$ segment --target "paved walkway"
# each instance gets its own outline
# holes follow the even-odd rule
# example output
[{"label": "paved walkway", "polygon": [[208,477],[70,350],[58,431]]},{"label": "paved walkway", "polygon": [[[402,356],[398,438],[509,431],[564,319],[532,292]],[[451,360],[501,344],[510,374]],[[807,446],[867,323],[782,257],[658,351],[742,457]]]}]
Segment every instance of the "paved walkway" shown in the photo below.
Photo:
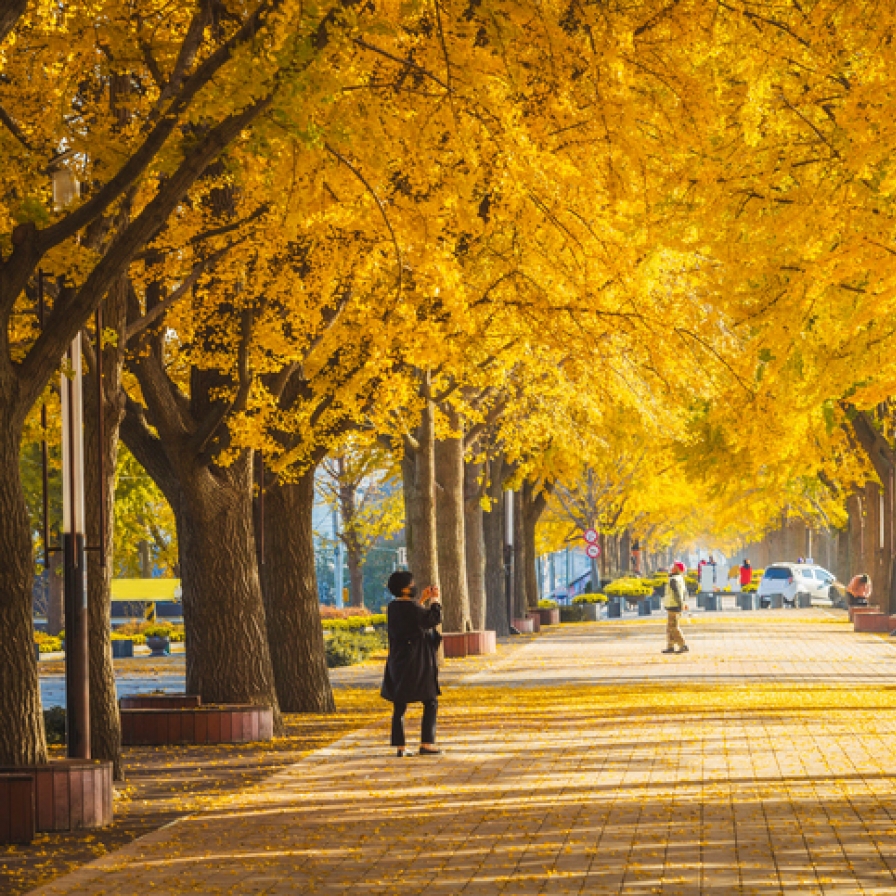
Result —
[{"label": "paved walkway", "polygon": [[663,656],[660,622],[561,626],[446,690],[441,720],[442,758],[395,758],[387,747],[387,722],[356,733],[210,812],[182,820],[36,892],[51,894],[231,893],[236,894],[482,894],[895,894],[896,883],[896,645],[875,635],[856,635],[832,612],[804,611],[699,618],[684,629],[693,651],[685,656]]}]

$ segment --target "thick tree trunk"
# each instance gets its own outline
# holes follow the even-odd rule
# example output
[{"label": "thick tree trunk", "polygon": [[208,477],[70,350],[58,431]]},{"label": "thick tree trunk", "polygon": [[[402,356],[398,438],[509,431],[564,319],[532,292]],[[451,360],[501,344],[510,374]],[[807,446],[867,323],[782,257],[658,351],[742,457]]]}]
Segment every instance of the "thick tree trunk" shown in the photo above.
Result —
[{"label": "thick tree trunk", "polygon": [[528,564],[522,490],[513,492],[513,543],[514,547],[513,564],[513,596],[514,618],[525,619],[530,609],[528,602],[527,587],[527,562]]},{"label": "thick tree trunk", "polygon": [[467,573],[464,524],[464,445],[461,437],[438,440],[435,445],[435,470],[437,484],[437,526],[439,578],[442,591],[443,615],[443,628],[449,632],[463,632],[471,629],[469,594],[467,590]]},{"label": "thick tree trunk", "polygon": [[485,567],[486,628],[495,631],[499,637],[509,635],[509,617],[506,599],[505,582],[504,529],[505,525],[504,512],[504,491],[503,462],[501,457],[489,461],[486,494],[489,500],[490,510],[482,513]]},{"label": "thick tree trunk", "polygon": [[529,481],[525,481],[521,489],[522,525],[522,533],[524,544],[524,581],[527,607],[536,610],[539,598],[537,567],[536,538],[536,527],[547,506],[547,497],[544,490],[536,494],[533,486]]},{"label": "thick tree trunk", "polygon": [[435,412],[433,403],[429,400],[424,408],[420,425],[415,433],[417,445],[415,450],[406,445],[406,453],[402,463],[408,558],[409,566],[420,588],[439,584],[438,557],[436,527],[435,470],[434,448],[435,444],[434,422]]},{"label": "thick tree trunk", "polygon": [[[113,571],[113,553],[116,464],[120,427],[124,414],[125,397],[121,387],[125,317],[124,290],[111,291],[105,307],[104,328],[113,329],[119,334],[116,344],[108,346],[102,356],[103,386],[103,432],[100,431],[96,374],[96,367],[91,365],[84,382],[85,505],[87,543],[94,547],[100,544],[100,500],[104,508],[102,540],[105,546],[105,558],[96,551],[88,552],[87,563],[89,648],[89,688],[91,757],[112,761],[115,779],[122,780],[121,732],[114,671],[111,652],[111,583]],[[102,452],[102,481],[100,477],[100,452]]]},{"label": "thick tree trunk", "polygon": [[471,624],[474,631],[482,631],[486,626],[486,570],[482,504],[480,498],[483,467],[481,463],[466,462],[464,466],[464,525],[467,586],[469,598]]},{"label": "thick tree trunk", "polygon": [[12,412],[10,399],[2,395],[0,402],[0,532],[0,661],[0,766],[19,766],[46,762],[47,756],[41,708],[39,683],[33,643],[32,587],[33,579],[33,558],[29,521],[19,473],[19,453],[23,421]]},{"label": "thick tree trunk", "polygon": [[316,578],[312,520],[314,500],[314,470],[310,469],[294,483],[274,483],[267,488],[265,498],[265,524],[266,558],[262,568],[268,637],[278,697],[283,712],[332,712],[335,707],[327,668]]},{"label": "thick tree trunk", "polygon": [[226,470],[213,469],[197,464],[179,476],[182,498],[175,509],[178,531],[187,653],[186,671],[188,692],[200,695],[205,703],[241,703],[271,706],[274,712],[276,732],[282,730],[257,563],[253,523],[250,455],[244,453]]}]

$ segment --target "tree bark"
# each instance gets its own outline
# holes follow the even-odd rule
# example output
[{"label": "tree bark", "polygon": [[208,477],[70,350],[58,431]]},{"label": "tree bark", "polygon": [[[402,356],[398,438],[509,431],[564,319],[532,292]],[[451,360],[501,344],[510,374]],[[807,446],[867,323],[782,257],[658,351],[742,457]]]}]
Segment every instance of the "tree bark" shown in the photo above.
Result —
[{"label": "tree bark", "polygon": [[359,608],[364,606],[364,574],[361,553],[354,544],[349,544],[346,549],[347,562],[349,573],[350,599],[350,606]]},{"label": "tree bark", "polygon": [[0,690],[0,766],[16,766],[45,763],[47,759],[38,675],[33,643],[32,597],[33,559],[29,520],[19,472],[19,456],[24,414],[17,414],[12,402],[6,394],[0,396],[0,548],[0,640],[0,669],[3,675]]},{"label": "tree bark", "polygon": [[524,572],[523,579],[526,597],[526,605],[531,609],[536,609],[539,598],[537,567],[536,538],[536,527],[547,506],[547,495],[544,488],[536,494],[533,484],[526,479],[520,491],[520,498],[522,514],[522,535],[524,543]]},{"label": "tree bark", "polygon": [[[121,730],[111,646],[111,583],[113,572],[113,551],[115,496],[115,477],[120,425],[124,415],[125,398],[121,383],[124,356],[126,313],[124,284],[110,292],[105,304],[103,326],[116,332],[117,342],[104,348],[100,359],[103,389],[103,427],[101,433],[97,387],[97,356],[93,355],[84,380],[85,511],[87,544],[96,548],[102,539],[105,546],[105,558],[96,550],[88,551],[87,570],[89,637],[89,685],[91,757],[112,761],[114,778],[122,780]],[[101,500],[104,508],[102,534],[99,509]],[[100,479],[100,452],[102,456],[103,475]]]},{"label": "tree bark", "polygon": [[514,619],[525,619],[529,611],[527,588],[527,555],[522,490],[518,489],[512,495],[513,505],[513,592],[512,603],[514,610]]},{"label": "tree bark", "polygon": [[431,585],[439,585],[438,554],[436,528],[435,471],[434,447],[435,443],[435,410],[432,402],[427,400],[422,413],[421,423],[415,432],[417,446],[413,449],[406,445],[402,468],[409,567],[421,589]]},{"label": "tree bark", "polygon": [[[467,572],[464,525],[464,444],[461,436],[442,439],[436,442],[434,451],[437,488],[437,526],[439,578],[442,590],[443,624],[445,630],[451,632],[462,632],[471,630],[469,595],[467,589]],[[451,424],[459,427],[459,421],[455,420]]]},{"label": "tree bark", "polygon": [[266,557],[262,568],[268,637],[278,698],[283,712],[331,713],[335,708],[327,667],[316,577],[312,518],[314,502],[314,471],[313,467],[292,483],[273,482],[265,491],[265,523]]},{"label": "tree bark", "polygon": [[489,500],[490,510],[482,513],[483,535],[485,559],[486,628],[495,631],[499,637],[509,635],[509,617],[506,599],[505,582],[504,531],[504,494],[503,459],[499,457],[489,460],[486,494]]},{"label": "tree bark", "polygon": [[467,588],[469,597],[471,626],[474,631],[480,631],[486,628],[486,569],[483,518],[483,510],[481,500],[481,480],[484,464],[475,462],[466,462],[464,466],[464,526]]}]

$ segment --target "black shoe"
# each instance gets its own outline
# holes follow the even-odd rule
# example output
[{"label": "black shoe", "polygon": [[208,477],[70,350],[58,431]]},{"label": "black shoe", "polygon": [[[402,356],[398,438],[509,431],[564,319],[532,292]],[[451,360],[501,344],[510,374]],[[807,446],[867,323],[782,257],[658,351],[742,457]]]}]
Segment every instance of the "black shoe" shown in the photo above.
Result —
[{"label": "black shoe", "polygon": [[683,645],[677,652],[680,653],[684,653],[689,652],[689,649],[687,645]]},{"label": "black shoe", "polygon": [[428,749],[420,748],[419,755],[423,756],[434,755],[440,755],[442,751],[438,748],[434,749]]},{"label": "black shoe", "polygon": [[673,654],[676,652],[674,648],[673,647],[669,647],[669,648],[663,650],[662,653],[665,654]]},{"label": "black shoe", "polygon": [[397,758],[402,758],[406,756],[406,749],[404,748],[398,748],[397,751]]}]

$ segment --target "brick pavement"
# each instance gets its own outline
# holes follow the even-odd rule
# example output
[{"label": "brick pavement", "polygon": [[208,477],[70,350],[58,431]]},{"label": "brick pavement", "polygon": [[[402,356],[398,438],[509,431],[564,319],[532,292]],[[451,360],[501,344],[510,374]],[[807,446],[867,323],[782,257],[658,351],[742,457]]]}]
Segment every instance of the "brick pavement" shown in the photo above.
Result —
[{"label": "brick pavement", "polygon": [[515,894],[837,894],[896,893],[896,689],[896,649],[883,637],[853,634],[834,614],[809,610],[799,614],[707,615],[685,628],[693,652],[683,657],[663,657],[660,620],[563,627],[529,643],[446,690],[441,732],[444,757],[396,759],[387,747],[387,723],[355,733],[209,812],[177,822],[40,890],[41,894],[231,893],[236,894]]}]

